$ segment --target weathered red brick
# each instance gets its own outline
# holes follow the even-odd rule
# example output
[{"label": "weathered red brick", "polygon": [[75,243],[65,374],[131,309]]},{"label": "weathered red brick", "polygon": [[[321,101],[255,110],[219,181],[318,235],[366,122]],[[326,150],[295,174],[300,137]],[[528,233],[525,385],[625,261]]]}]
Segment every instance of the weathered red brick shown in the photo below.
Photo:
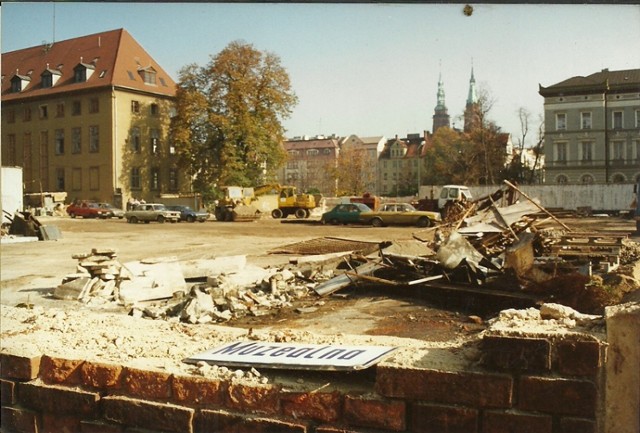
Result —
[{"label": "weathered red brick", "polygon": [[506,412],[488,411],[484,413],[483,422],[483,433],[509,433],[513,432],[524,433],[552,433],[552,420],[551,416],[520,413],[514,412]]},{"label": "weathered red brick", "polygon": [[80,431],[82,433],[120,433],[124,432],[124,428],[120,425],[116,424],[112,424],[101,421],[90,420],[81,422]]},{"label": "weathered red brick", "polygon": [[122,389],[130,396],[146,399],[168,399],[171,395],[171,374],[162,372],[142,370],[131,368],[125,368],[122,374]]},{"label": "weathered red brick", "polygon": [[447,404],[457,404],[465,406],[484,408],[509,408],[512,404],[513,380],[511,376],[500,374],[488,374],[472,372],[455,372],[423,369],[400,368],[381,366],[377,367],[376,389],[380,395],[390,397],[412,399],[428,402]]},{"label": "weathered red brick", "polygon": [[68,415],[61,415],[57,414],[53,415],[44,413],[42,416],[42,433],[78,432],[81,430],[80,424],[80,419],[74,416]]},{"label": "weathered red brick", "polygon": [[39,416],[36,412],[19,408],[7,407],[2,407],[0,410],[0,426],[2,431],[24,433],[40,433],[41,423]]},{"label": "weathered red brick", "polygon": [[81,380],[83,385],[89,387],[105,391],[108,390],[112,390],[121,388],[121,380],[123,369],[120,365],[91,362],[88,361],[83,363],[80,370]]},{"label": "weathered red brick", "polygon": [[536,372],[549,371],[551,368],[551,345],[548,340],[539,338],[525,338],[494,336],[485,336],[482,341],[482,350],[484,357],[484,363],[490,368],[512,371],[514,370],[519,371]]},{"label": "weathered red brick", "polygon": [[102,399],[103,416],[105,420],[122,424],[127,427],[135,427],[157,431],[163,431],[181,433],[192,433],[194,417],[195,413],[194,409],[184,407],[171,404],[164,404],[134,399],[125,397],[107,396]]},{"label": "weathered red brick", "polygon": [[70,360],[59,358],[53,358],[46,355],[42,357],[40,368],[40,378],[46,383],[56,384],[75,385],[80,384],[80,367],[84,361],[80,360]]},{"label": "weathered red brick", "polygon": [[251,386],[253,385],[232,384],[226,390],[226,404],[229,408],[245,412],[252,412],[267,414],[274,414],[279,413],[279,395],[280,387],[271,385]]},{"label": "weathered red brick", "polygon": [[478,410],[462,407],[420,404],[414,404],[412,408],[411,427],[411,431],[415,433],[478,433]]},{"label": "weathered red brick", "polygon": [[207,432],[228,433],[306,433],[309,431],[307,425],[302,423],[295,423],[279,420],[248,416],[221,411],[208,410],[204,409],[198,415],[198,431]]},{"label": "weathered red brick", "polygon": [[34,379],[38,376],[40,367],[41,357],[37,356],[30,357],[14,355],[5,353],[0,353],[0,377],[7,379],[25,380],[26,381]]},{"label": "weathered red brick", "polygon": [[224,402],[224,397],[227,384],[218,380],[214,380],[191,376],[174,376],[172,383],[173,395],[176,402],[185,402],[197,404],[212,405],[222,405]]},{"label": "weathered red brick", "polygon": [[98,394],[79,390],[58,385],[49,385],[41,383],[30,382],[18,384],[18,400],[20,404],[26,407],[43,412],[60,415],[64,414],[75,415],[79,414],[88,415],[94,415],[98,413],[98,402],[100,398]]},{"label": "weathered red brick", "polygon": [[518,406],[521,410],[583,417],[595,420],[596,400],[596,388],[593,382],[558,378],[530,377],[522,377],[520,381],[519,401]]},{"label": "weathered red brick", "polygon": [[15,391],[16,387],[16,383],[8,380],[0,379],[0,406],[10,406],[16,404],[16,395]]},{"label": "weathered red brick", "polygon": [[342,396],[339,392],[325,393],[318,392],[316,393],[287,393],[282,396],[281,401],[283,414],[290,417],[309,419],[322,422],[331,422],[336,420],[341,416],[342,410]]},{"label": "weathered red brick", "polygon": [[603,363],[602,349],[602,345],[595,341],[565,341],[567,340],[558,343],[556,351],[557,359],[557,368],[558,372],[564,375],[587,376],[595,376]]},{"label": "weathered red brick", "polygon": [[596,424],[594,421],[585,419],[577,418],[571,418],[567,417],[560,420],[560,428],[559,433],[596,433]]},{"label": "weathered red brick", "polygon": [[351,425],[384,429],[396,431],[403,431],[406,427],[406,406],[403,401],[383,400],[364,397],[345,396],[344,418],[347,423]]}]

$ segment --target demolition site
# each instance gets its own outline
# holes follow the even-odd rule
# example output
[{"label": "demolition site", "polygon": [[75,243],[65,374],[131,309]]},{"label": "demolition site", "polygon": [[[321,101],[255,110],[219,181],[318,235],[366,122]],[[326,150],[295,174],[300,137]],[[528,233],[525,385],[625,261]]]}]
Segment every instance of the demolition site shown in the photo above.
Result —
[{"label": "demolition site", "polygon": [[640,238],[633,217],[579,214],[548,209],[513,186],[504,186],[490,195],[450,206],[440,222],[426,227],[322,224],[317,212],[305,219],[261,217],[251,221],[215,221],[213,217],[201,224],[129,224],[123,219],[72,219],[61,213],[44,216],[16,212],[2,236],[1,337],[2,432],[208,432],[385,433],[389,432],[462,433],[623,433],[640,431]]}]

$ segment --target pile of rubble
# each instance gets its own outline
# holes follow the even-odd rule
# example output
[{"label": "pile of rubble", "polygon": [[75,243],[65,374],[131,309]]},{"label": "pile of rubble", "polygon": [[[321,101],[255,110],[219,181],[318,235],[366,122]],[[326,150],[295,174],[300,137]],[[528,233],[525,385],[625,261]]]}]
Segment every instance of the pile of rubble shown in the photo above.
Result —
[{"label": "pile of rubble", "polygon": [[249,315],[258,316],[268,314],[272,310],[292,306],[296,300],[307,298],[319,281],[323,281],[333,277],[333,270],[304,273],[288,267],[263,269],[259,267],[247,265],[245,256],[221,257],[217,259],[180,262],[174,257],[155,258],[121,264],[114,249],[92,249],[90,253],[73,254],[72,258],[78,260],[76,272],[65,276],[61,284],[55,288],[53,295],[58,299],[77,300],[90,306],[125,306],[133,316],[179,320],[191,323],[223,322]]}]

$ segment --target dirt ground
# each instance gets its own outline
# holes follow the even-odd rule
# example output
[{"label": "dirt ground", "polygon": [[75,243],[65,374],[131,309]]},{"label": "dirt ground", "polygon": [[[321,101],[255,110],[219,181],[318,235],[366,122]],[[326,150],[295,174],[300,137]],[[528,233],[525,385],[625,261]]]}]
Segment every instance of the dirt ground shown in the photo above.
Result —
[{"label": "dirt ground", "polygon": [[[234,255],[246,255],[248,263],[264,267],[284,265],[294,256],[268,253],[272,249],[293,243],[323,237],[333,237],[367,241],[411,240],[421,230],[414,227],[394,227],[376,228],[364,226],[336,226],[265,219],[255,222],[234,223],[210,221],[203,223],[156,224],[129,224],[122,220],[73,219],[66,217],[40,217],[42,224],[56,226],[62,234],[59,240],[21,243],[3,243],[1,247],[1,283],[0,302],[5,305],[31,304],[48,308],[53,307],[65,310],[83,308],[79,302],[58,300],[52,297],[52,292],[66,274],[75,272],[76,261],[72,254],[90,252],[92,248],[114,248],[117,252],[119,261],[124,262],[153,257],[175,256],[180,260],[208,259]],[[303,309],[304,314],[293,308],[274,311],[272,315],[257,317],[247,317],[229,324],[235,327],[277,330],[290,329],[331,334],[387,335],[433,341],[448,341],[461,333],[475,333],[482,329],[482,324],[468,318],[482,313],[471,308],[449,309],[423,298],[420,292],[404,293],[392,293],[389,288],[363,292],[356,289],[343,290],[336,296],[321,298],[312,297],[299,303],[296,307],[314,307]],[[634,233],[636,224],[632,220],[611,217],[562,219],[563,223],[575,230],[595,230]]]}]

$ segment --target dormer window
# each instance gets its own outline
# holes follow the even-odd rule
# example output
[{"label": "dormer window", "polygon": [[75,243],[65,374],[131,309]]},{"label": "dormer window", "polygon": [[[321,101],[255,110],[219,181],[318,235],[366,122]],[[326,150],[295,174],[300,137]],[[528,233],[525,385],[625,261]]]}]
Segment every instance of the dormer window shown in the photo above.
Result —
[{"label": "dormer window", "polygon": [[32,79],[28,76],[21,75],[17,73],[12,77],[11,82],[11,92],[14,93],[18,93],[24,90],[31,80]]},{"label": "dormer window", "polygon": [[58,70],[52,69],[47,66],[41,75],[41,80],[42,88],[50,88],[55,86],[61,75],[61,72]]},{"label": "dormer window", "polygon": [[156,71],[153,67],[149,66],[149,67],[139,69],[138,72],[142,78],[145,84],[154,85],[156,85],[157,72]]},{"label": "dormer window", "polygon": [[80,83],[88,81],[95,69],[94,65],[83,63],[81,58],[81,62],[74,68],[74,83]]}]

